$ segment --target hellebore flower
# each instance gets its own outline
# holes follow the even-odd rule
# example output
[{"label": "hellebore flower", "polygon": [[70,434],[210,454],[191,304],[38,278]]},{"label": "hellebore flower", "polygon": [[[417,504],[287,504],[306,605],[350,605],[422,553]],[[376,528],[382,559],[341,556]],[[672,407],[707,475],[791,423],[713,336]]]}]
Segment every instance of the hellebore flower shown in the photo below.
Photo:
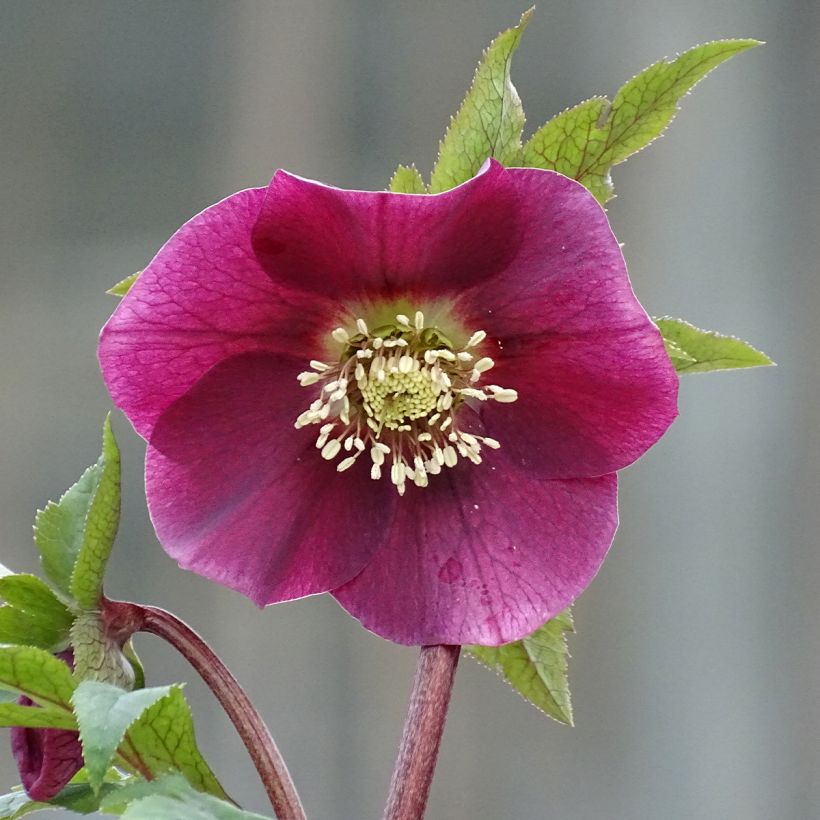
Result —
[{"label": "hellebore flower", "polygon": [[[79,733],[71,730],[12,727],[11,732],[11,744],[13,756],[17,765],[23,786],[29,798],[36,801],[48,802],[58,794],[84,765]],[[57,655],[73,668],[73,656],[70,650]],[[32,707],[33,701],[22,695],[18,700],[18,704]]]},{"label": "hellebore flower", "polygon": [[621,252],[603,210],[581,185],[554,172],[506,168],[490,160],[474,178],[450,191],[433,196],[340,190],[278,171],[268,187],[238,192],[193,218],[168,241],[138,279],[102,331],[99,356],[109,392],[147,442],[146,480],[149,509],[161,544],[180,565],[242,592],[261,605],[329,591],[367,628],[398,643],[500,643],[523,637],[572,602],[594,577],[612,541],[617,524],[616,471],[636,460],[661,436],[676,415],[677,379],[657,330],[633,295]]}]

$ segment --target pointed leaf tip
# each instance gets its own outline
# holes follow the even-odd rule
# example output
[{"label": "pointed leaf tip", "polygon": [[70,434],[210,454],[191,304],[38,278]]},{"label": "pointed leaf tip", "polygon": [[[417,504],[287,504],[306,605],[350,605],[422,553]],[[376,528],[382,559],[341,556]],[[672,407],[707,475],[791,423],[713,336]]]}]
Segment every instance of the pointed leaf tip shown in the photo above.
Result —
[{"label": "pointed leaf tip", "polygon": [[400,164],[394,173],[389,183],[388,190],[395,193],[422,194],[427,193],[427,187],[420,173],[414,165],[406,166]]},{"label": "pointed leaf tip", "polygon": [[101,456],[96,465],[98,477],[87,508],[87,512],[83,527],[82,540],[70,578],[70,592],[81,608],[92,610],[96,608],[101,594],[105,570],[119,526],[121,498],[120,452],[111,426],[111,413],[106,416],[103,428],[103,443]]},{"label": "pointed leaf tip", "polygon": [[125,296],[136,282],[142,271],[138,271],[123,279],[106,291],[106,294],[119,297]]},{"label": "pointed leaf tip", "polygon": [[661,135],[677,113],[679,101],[701,80],[722,62],[737,54],[761,44],[758,40],[736,39],[714,41],[693,47],[672,60],[659,60],[620,87],[611,104],[605,97],[595,97],[558,115],[539,129],[523,147],[523,161],[526,166],[558,171],[581,182],[604,204],[614,195],[609,170],[647,146]]},{"label": "pointed leaf tip", "polygon": [[471,85],[458,111],[452,118],[440,146],[439,155],[431,175],[430,193],[438,193],[454,187],[474,176],[488,157],[493,157],[505,165],[519,165],[521,158],[521,139],[525,118],[520,98],[511,80],[510,67],[512,57],[534,11],[534,7],[523,13],[518,25],[499,34],[484,52],[477,68]]},{"label": "pointed leaf tip", "polygon": [[524,698],[550,717],[569,726],[574,725],[567,673],[569,656],[565,633],[575,631],[571,611],[567,609],[521,640],[497,647],[470,646],[465,649],[481,663],[499,674]]},{"label": "pointed leaf tip", "polygon": [[662,335],[669,354],[677,371],[682,374],[767,366],[774,366],[775,362],[765,354],[739,338],[701,329],[683,320],[666,316],[654,320]]}]

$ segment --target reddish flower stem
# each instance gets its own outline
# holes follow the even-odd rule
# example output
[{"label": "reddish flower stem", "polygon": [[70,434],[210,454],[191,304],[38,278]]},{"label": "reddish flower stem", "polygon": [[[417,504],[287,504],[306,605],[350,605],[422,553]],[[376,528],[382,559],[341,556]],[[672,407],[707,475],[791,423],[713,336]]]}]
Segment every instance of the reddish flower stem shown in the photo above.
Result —
[{"label": "reddish flower stem", "polygon": [[109,632],[112,636],[125,640],[137,631],[156,635],[169,643],[187,659],[213,693],[233,723],[259,774],[278,820],[305,820],[304,810],[284,761],[267,727],[246,693],[231,672],[200,636],[185,623],[172,614],[159,608],[124,602],[105,600],[103,607],[104,618]]},{"label": "reddish flower stem", "polygon": [[421,820],[424,816],[443,732],[460,652],[460,646],[434,645],[421,647],[401,743],[392,779],[384,820]]}]

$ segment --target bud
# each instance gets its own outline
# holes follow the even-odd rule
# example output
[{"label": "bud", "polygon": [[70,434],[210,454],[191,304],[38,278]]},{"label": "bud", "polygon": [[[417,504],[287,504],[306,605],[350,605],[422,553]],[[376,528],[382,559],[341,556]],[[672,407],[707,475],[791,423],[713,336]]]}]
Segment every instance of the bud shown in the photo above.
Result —
[{"label": "bud", "polygon": [[[14,727],[10,730],[12,752],[20,774],[22,784],[27,794],[32,800],[46,802],[54,798],[84,765],[79,733],[73,730]],[[73,655],[70,650],[56,655],[73,668]],[[17,703],[26,706],[32,706],[34,702],[22,695]]]}]

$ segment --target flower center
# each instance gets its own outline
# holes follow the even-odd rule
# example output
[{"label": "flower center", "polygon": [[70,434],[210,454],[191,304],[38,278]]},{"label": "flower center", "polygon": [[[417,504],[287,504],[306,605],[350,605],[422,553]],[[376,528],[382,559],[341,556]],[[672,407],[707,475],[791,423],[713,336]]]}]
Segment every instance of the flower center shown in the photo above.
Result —
[{"label": "flower center", "polygon": [[378,480],[389,462],[389,477],[400,494],[404,494],[408,479],[421,487],[427,486],[429,477],[457,464],[460,457],[479,465],[482,445],[496,450],[500,445],[496,440],[460,429],[457,412],[465,403],[492,400],[507,403],[517,400],[517,391],[491,384],[481,387],[479,381],[495,364],[489,357],[477,357],[475,352],[487,335],[482,331],[475,332],[460,350],[437,327],[426,327],[423,312],[417,311],[412,324],[406,315],[397,314],[394,322],[371,330],[363,319],[356,319],[356,333],[337,327],[330,336],[343,348],[338,362],[310,361],[311,370],[298,374],[301,386],[322,385],[319,395],[294,423],[297,429],[313,424],[322,424],[315,444],[327,461],[346,453],[336,465],[339,472],[349,469],[364,452],[370,451],[371,477]]}]

